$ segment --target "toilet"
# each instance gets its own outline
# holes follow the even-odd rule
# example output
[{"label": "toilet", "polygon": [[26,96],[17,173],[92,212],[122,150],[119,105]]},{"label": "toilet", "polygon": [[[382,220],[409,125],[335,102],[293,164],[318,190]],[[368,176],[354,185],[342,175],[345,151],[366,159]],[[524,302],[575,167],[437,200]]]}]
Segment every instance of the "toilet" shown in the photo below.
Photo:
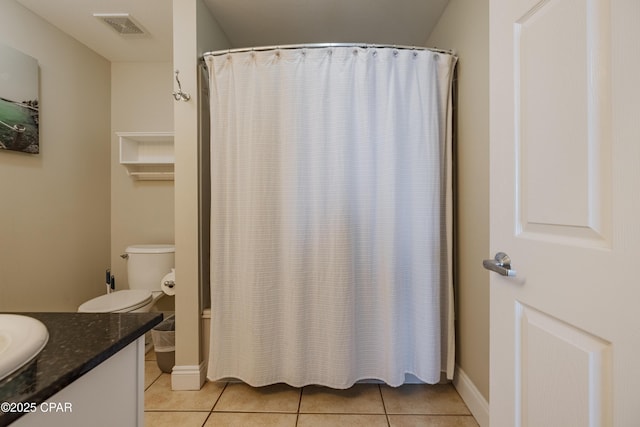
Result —
[{"label": "toilet", "polygon": [[97,297],[85,302],[79,306],[78,312],[91,313],[115,313],[138,312],[148,312],[165,293],[162,288],[161,283],[164,277],[171,272],[175,265],[175,245],[134,245],[127,247],[122,257],[127,260],[127,275],[130,290],[119,290]]}]

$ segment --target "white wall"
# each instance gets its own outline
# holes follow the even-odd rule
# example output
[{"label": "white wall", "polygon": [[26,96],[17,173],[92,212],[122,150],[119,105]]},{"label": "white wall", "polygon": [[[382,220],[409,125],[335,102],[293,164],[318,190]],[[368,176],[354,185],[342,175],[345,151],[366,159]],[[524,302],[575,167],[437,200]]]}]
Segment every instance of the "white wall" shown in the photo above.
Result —
[{"label": "white wall", "polygon": [[456,240],[455,244],[457,265],[455,269],[457,325],[457,364],[487,401],[489,397],[489,275],[482,267],[482,259],[493,257],[489,251],[489,0],[451,0],[428,40],[427,45],[447,49],[455,49],[458,55],[457,154],[456,197],[457,215]]},{"label": "white wall", "polygon": [[37,59],[40,67],[40,155],[0,151],[0,311],[74,311],[80,303],[103,292],[104,268],[109,264],[110,242],[110,154],[110,65],[108,61],[58,30],[12,0],[1,0],[0,5],[0,42]]},{"label": "white wall", "polygon": [[[173,132],[173,66],[171,62],[113,62],[111,66],[111,241],[111,269],[116,278],[116,289],[127,288],[126,263],[120,256],[128,245],[143,244],[174,243],[174,181],[137,181],[128,176],[125,167],[119,163],[119,142],[116,132]],[[159,302],[156,308],[167,311],[174,311],[174,297],[165,296]]]}]

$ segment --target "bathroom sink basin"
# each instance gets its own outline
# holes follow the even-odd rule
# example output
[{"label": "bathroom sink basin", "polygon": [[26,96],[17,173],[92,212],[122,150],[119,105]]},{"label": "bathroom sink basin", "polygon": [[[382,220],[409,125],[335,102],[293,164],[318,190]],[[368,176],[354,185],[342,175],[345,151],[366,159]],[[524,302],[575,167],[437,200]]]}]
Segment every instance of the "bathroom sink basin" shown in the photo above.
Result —
[{"label": "bathroom sink basin", "polygon": [[31,361],[41,352],[48,342],[49,335],[46,327],[39,320],[27,316],[11,314],[0,314],[0,381]]}]

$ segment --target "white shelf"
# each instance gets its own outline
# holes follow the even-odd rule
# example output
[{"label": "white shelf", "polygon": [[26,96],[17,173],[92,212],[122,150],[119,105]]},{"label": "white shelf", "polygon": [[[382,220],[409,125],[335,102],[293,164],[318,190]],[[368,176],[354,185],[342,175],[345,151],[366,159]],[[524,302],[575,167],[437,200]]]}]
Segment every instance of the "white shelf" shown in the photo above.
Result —
[{"label": "white shelf", "polygon": [[174,176],[174,165],[175,161],[174,148],[174,134],[171,132],[117,132],[116,134],[119,138],[120,162],[126,168],[129,175],[135,179],[140,180],[173,180]]}]

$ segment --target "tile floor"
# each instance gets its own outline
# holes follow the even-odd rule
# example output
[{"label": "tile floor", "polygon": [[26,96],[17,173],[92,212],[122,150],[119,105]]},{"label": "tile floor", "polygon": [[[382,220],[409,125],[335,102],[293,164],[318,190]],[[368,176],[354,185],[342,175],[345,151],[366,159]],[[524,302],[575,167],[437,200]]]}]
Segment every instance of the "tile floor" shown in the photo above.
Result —
[{"label": "tile floor", "polygon": [[295,388],[282,384],[259,388],[253,388],[241,383],[208,383],[199,391],[171,391],[170,375],[162,373],[157,366],[154,352],[150,351],[145,359],[145,427],[175,426],[188,427],[236,426],[243,427],[257,426],[266,427],[272,426],[311,427],[323,426],[410,427],[478,427],[477,423],[453,387],[449,384],[437,385],[407,385],[397,388],[374,384],[358,384],[347,390],[336,390],[314,386]]}]

